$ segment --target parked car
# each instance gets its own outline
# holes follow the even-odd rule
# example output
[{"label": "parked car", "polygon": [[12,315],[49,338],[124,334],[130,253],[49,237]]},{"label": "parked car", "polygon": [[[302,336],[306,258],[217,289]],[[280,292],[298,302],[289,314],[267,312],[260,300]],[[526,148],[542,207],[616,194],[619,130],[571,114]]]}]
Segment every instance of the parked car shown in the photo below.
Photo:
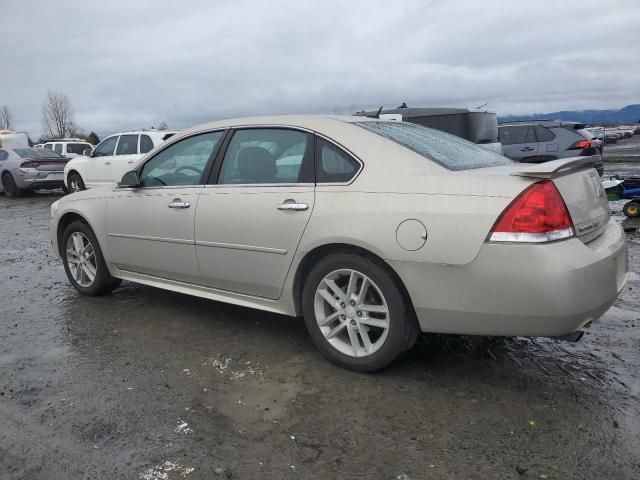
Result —
[{"label": "parked car", "polygon": [[553,160],[578,156],[593,156],[597,171],[602,176],[604,172],[604,165],[602,159],[602,144],[593,141],[593,135],[587,130],[584,124],[573,122],[542,120],[538,121],[523,121],[499,124],[499,137],[504,149],[504,155],[516,161],[526,163],[540,163]]},{"label": "parked car", "polygon": [[93,145],[79,138],[67,138],[63,139],[59,139],[46,142],[42,147],[44,149],[53,150],[63,156],[70,158],[74,158],[82,155],[85,150],[93,150]]},{"label": "parked car", "polygon": [[380,115],[400,115],[403,121],[414,123],[446,132],[478,144],[497,153],[502,154],[503,150],[498,138],[498,124],[496,114],[492,112],[454,108],[436,108],[408,107],[404,103],[403,106],[393,109],[383,109],[379,111],[359,112],[358,115],[373,117]]},{"label": "parked car", "polygon": [[628,266],[625,234],[610,214],[600,179],[588,158],[561,159],[537,165],[523,165],[452,135],[415,124],[358,117],[282,116],[221,121],[199,126],[181,133],[148,154],[114,186],[69,195],[52,204],[51,240],[72,285],[83,295],[102,295],[116,288],[122,279],[188,294],[294,316],[303,315],[313,343],[331,362],[360,372],[381,369],[411,347],[419,332],[491,335],[558,336],[572,334],[601,316],[613,303],[626,282]]},{"label": "parked car", "polygon": [[17,197],[27,191],[59,189],[64,187],[63,178],[63,171],[68,159],[53,151],[25,147],[21,148],[6,148],[0,149],[0,182],[5,195],[9,197]]},{"label": "parked car", "polygon": [[172,131],[132,131],[115,134],[107,137],[92,150],[85,150],[82,156],[72,159],[65,168],[64,175],[65,184],[70,192],[75,192],[101,185],[111,184],[119,181],[123,174],[135,166],[142,156],[176,133]]}]

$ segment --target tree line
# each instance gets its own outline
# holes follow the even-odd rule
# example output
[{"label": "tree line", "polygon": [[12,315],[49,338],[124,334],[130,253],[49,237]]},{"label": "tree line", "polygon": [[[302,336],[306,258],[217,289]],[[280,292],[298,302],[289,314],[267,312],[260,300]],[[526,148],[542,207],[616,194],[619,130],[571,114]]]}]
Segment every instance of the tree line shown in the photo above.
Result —
[{"label": "tree line", "polygon": [[[93,131],[87,134],[75,123],[75,112],[71,101],[68,96],[63,93],[52,91],[47,91],[42,107],[42,125],[43,135],[34,143],[43,143],[50,140],[73,137],[80,138],[96,146],[100,141],[98,135]],[[13,128],[14,122],[12,113],[8,105],[0,105],[0,130],[9,130]],[[166,122],[162,122],[158,129],[165,130],[168,128]]]}]

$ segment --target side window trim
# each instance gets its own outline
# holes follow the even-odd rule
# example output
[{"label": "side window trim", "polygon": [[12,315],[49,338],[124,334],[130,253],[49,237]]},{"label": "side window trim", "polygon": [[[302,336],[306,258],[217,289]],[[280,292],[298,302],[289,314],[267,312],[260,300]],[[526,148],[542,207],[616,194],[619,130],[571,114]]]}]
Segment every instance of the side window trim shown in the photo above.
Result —
[{"label": "side window trim", "polygon": [[[249,126],[240,126],[230,127],[224,140],[221,145],[206,184],[210,186],[239,187],[271,186],[278,187],[296,185],[315,184],[315,132],[299,127],[283,125],[251,125]],[[301,167],[301,173],[298,182],[293,183],[267,183],[242,185],[232,184],[218,184],[223,161],[232,138],[236,131],[245,130],[257,130],[271,129],[278,130],[291,130],[307,134],[310,138],[307,144]]]},{"label": "side window trim", "polygon": [[109,156],[116,156],[117,152],[121,137],[121,135],[117,135],[117,139],[115,144],[114,147],[112,154]]},{"label": "side window trim", "polygon": [[[316,185],[349,185],[354,182],[363,170],[364,168],[364,162],[352,152],[337,142],[330,138],[318,133],[314,134],[318,139],[323,140],[333,146],[339,151],[356,162],[359,166],[355,174],[347,182],[324,182],[318,183],[317,178],[315,178]],[[321,160],[317,154],[319,143],[316,139],[315,143],[314,153],[315,162],[314,169],[314,174],[317,174],[318,164]]]},{"label": "side window trim", "polygon": [[198,184],[197,185],[159,186],[138,187],[138,189],[171,189],[193,187],[201,187],[206,185],[206,180],[209,176],[214,163],[221,149],[223,143],[227,140],[229,129],[225,128],[220,128],[211,130],[196,132],[190,135],[177,139],[177,141],[172,142],[164,141],[160,150],[154,153],[154,155],[148,158],[141,164],[137,167],[136,171],[140,176],[145,165],[166,149],[179,142],[196,136],[217,132],[222,132],[222,136],[220,141],[218,141],[208,159]]}]

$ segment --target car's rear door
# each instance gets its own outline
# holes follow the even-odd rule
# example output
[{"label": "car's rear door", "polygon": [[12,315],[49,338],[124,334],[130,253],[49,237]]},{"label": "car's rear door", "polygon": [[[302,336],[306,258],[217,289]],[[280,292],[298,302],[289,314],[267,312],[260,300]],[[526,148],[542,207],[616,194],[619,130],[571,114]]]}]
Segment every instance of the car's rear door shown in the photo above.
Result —
[{"label": "car's rear door", "polygon": [[111,261],[125,271],[184,282],[197,283],[201,277],[196,259],[194,237],[194,220],[199,194],[207,177],[207,168],[212,161],[224,132],[219,131],[193,135],[182,139],[161,150],[139,167],[141,187],[137,188],[117,188],[114,196],[107,201],[106,226]]},{"label": "car's rear door", "polygon": [[295,253],[314,206],[313,137],[311,133],[289,128],[242,128],[234,131],[224,152],[220,154],[209,184],[202,191],[196,212],[195,233],[196,250],[203,284],[219,289],[273,299],[279,298]]},{"label": "car's rear door", "polygon": [[516,161],[526,161],[536,157],[538,152],[538,145],[535,133],[534,125],[510,125],[508,126],[501,126],[499,129],[500,140],[503,145],[504,155]]}]

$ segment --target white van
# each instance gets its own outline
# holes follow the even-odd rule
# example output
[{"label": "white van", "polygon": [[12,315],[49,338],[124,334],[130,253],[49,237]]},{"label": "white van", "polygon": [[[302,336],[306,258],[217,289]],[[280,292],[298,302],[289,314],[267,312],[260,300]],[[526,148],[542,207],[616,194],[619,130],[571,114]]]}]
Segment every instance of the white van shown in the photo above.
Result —
[{"label": "white van", "polygon": [[93,151],[93,145],[82,139],[76,138],[65,138],[63,139],[58,139],[46,142],[42,148],[45,149],[53,150],[63,156],[70,158],[74,158],[82,155],[85,150]]},{"label": "white van", "polygon": [[0,130],[0,148],[28,148],[30,147],[27,133],[23,132],[16,132],[9,130]]}]

